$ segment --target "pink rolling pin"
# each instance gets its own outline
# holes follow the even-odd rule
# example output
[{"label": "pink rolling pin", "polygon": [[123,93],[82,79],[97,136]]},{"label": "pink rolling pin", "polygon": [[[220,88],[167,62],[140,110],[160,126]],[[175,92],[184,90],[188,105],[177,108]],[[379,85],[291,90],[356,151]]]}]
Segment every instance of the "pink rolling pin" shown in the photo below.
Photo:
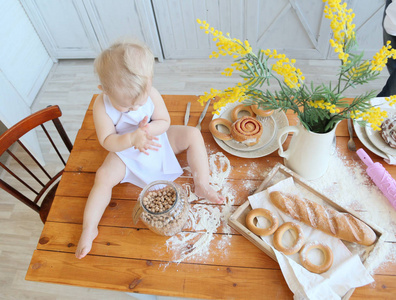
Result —
[{"label": "pink rolling pin", "polygon": [[396,181],[392,177],[386,170],[379,162],[374,163],[367,153],[362,149],[357,150],[357,153],[360,158],[368,167],[366,171],[369,176],[382,192],[386,197],[394,208],[396,209]]}]

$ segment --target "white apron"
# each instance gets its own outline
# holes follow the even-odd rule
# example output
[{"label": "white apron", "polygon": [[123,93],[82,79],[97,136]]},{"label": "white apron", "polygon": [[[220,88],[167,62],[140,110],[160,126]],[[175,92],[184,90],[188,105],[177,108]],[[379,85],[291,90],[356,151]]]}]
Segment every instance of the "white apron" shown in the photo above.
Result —
[{"label": "white apron", "polygon": [[[162,144],[158,151],[148,149],[149,156],[132,147],[116,153],[126,165],[126,173],[121,183],[125,182],[129,182],[143,188],[148,184],[156,180],[165,180],[172,181],[179,177],[183,172],[170,145],[166,132],[162,133],[164,134],[159,135],[157,143]],[[139,122],[142,121],[145,116],[149,117],[148,122],[151,122],[151,117],[154,111],[154,104],[149,96],[147,102],[136,111],[131,111],[123,113],[113,107],[110,100],[107,95],[103,96],[106,112],[112,120],[117,134],[124,134],[128,132],[132,132],[138,129]]]}]

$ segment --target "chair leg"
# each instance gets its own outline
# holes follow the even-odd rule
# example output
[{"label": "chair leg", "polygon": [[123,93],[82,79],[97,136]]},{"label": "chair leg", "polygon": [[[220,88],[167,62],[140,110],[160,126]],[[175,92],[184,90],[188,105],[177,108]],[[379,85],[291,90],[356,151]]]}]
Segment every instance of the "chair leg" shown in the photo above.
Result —
[{"label": "chair leg", "polygon": [[56,185],[52,187],[43,200],[41,206],[39,214],[42,221],[44,223],[46,222],[49,212],[53,202],[58,185],[58,182]]}]

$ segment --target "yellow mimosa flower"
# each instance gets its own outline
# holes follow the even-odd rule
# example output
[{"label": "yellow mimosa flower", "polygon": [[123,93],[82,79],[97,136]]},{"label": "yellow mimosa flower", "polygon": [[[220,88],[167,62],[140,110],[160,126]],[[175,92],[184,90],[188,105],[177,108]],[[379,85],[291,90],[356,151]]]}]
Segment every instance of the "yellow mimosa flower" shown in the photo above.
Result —
[{"label": "yellow mimosa flower", "polygon": [[[215,97],[213,104],[216,113],[227,104],[236,102],[255,103],[270,109],[292,110],[298,116],[301,123],[308,129],[318,133],[329,132],[339,120],[350,118],[357,119],[363,123],[368,123],[377,131],[387,114],[379,108],[370,106],[370,99],[375,96],[373,92],[367,92],[351,101],[345,101],[343,94],[347,88],[363,84],[375,79],[384,67],[389,58],[396,58],[396,50],[392,49],[389,43],[383,47],[371,60],[362,59],[362,55],[352,53],[353,47],[356,43],[353,20],[355,16],[352,10],[347,8],[347,4],[339,0],[322,0],[326,3],[324,10],[325,17],[329,19],[333,37],[328,41],[342,63],[338,76],[337,83],[306,84],[301,70],[297,68],[295,59],[290,59],[284,54],[276,50],[260,49],[255,55],[249,42],[230,37],[230,33],[224,34],[210,26],[208,22],[197,19],[200,28],[208,34],[212,35],[217,49],[210,54],[211,59],[229,55],[235,60],[220,73],[225,76],[232,76],[237,70],[243,79],[236,85],[223,90],[212,89],[201,96],[198,101],[202,104]],[[270,85],[274,82],[280,86],[275,92],[264,89],[264,84]],[[385,98],[389,105],[396,105],[396,95]]]}]

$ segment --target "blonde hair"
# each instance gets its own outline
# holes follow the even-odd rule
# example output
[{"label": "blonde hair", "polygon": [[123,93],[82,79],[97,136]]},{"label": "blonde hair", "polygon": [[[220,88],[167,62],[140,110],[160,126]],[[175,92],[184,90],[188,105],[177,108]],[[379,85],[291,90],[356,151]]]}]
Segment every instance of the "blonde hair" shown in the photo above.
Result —
[{"label": "blonde hair", "polygon": [[111,95],[117,92],[120,92],[124,95],[131,97],[135,99],[145,92],[147,91],[148,85],[152,78],[154,65],[154,57],[150,49],[143,43],[135,41],[124,41],[122,42],[117,42],[104,51],[95,59],[94,64],[95,72],[98,74],[103,90]]}]

